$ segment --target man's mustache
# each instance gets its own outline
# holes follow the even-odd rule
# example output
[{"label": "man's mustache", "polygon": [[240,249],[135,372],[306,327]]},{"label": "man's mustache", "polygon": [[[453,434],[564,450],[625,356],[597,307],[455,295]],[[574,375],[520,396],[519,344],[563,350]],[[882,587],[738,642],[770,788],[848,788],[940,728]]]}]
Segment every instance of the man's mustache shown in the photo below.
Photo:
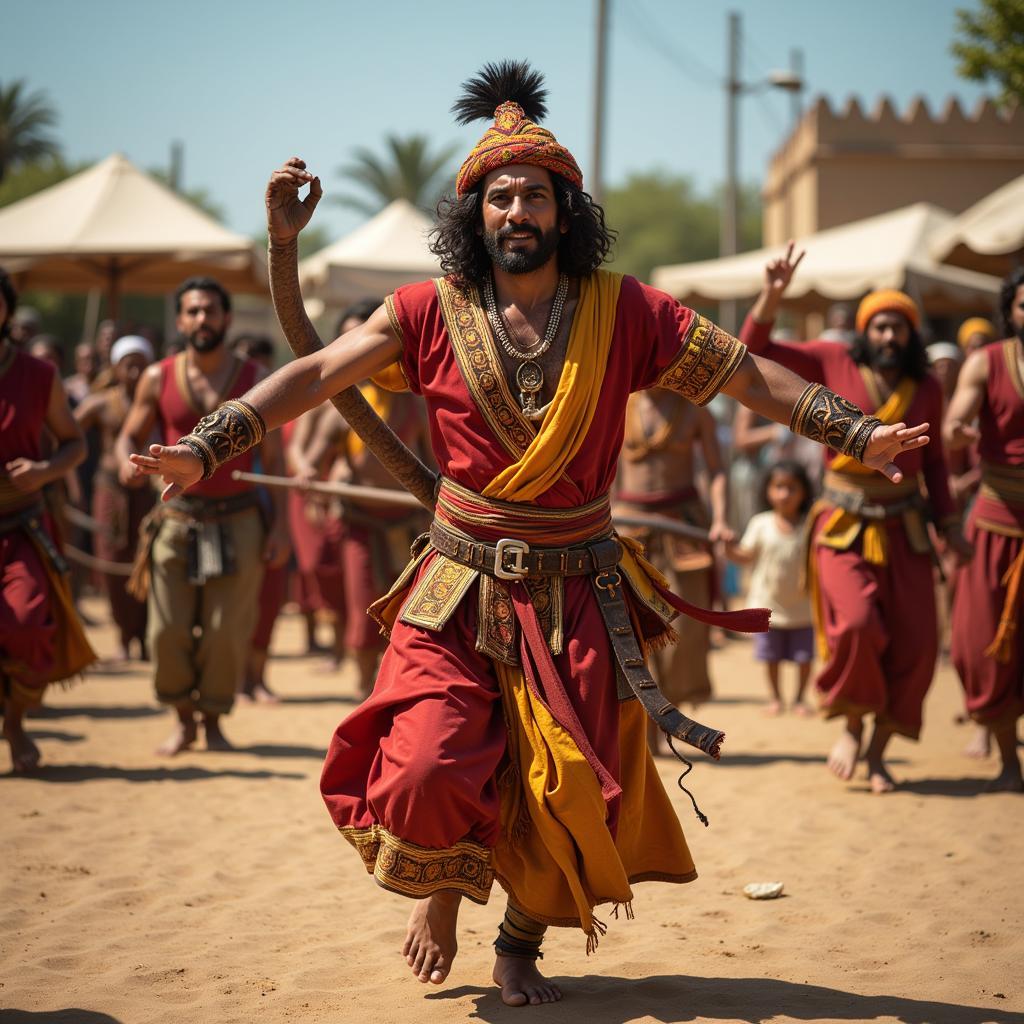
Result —
[{"label": "man's mustache", "polygon": [[522,234],[527,233],[538,240],[542,238],[542,232],[537,228],[532,226],[525,225],[521,226],[501,228],[496,235],[499,241],[503,240],[515,234]]}]

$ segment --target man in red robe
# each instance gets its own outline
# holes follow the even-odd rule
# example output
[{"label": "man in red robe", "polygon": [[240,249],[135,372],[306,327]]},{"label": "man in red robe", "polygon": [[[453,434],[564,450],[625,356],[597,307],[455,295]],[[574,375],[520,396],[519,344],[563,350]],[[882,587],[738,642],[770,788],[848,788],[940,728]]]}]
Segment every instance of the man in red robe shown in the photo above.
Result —
[{"label": "man in red robe", "polygon": [[968,713],[995,736],[1002,762],[1000,773],[990,784],[990,789],[1024,792],[1021,764],[1017,750],[1017,721],[1024,712],[1024,563],[1024,267],[1007,276],[1000,295],[1007,340],[979,348],[968,357],[948,411],[944,434],[948,447],[958,450],[977,442],[980,458],[981,484],[968,520],[968,537],[974,546],[974,558],[959,570],[952,619],[952,656],[966,692]]},{"label": "man in red robe", "polygon": [[[3,734],[9,745],[14,773],[28,773],[38,766],[41,752],[23,727],[26,710],[41,703],[47,683],[73,678],[95,659],[75,614],[66,572],[42,500],[42,488],[73,470],[86,454],[83,436],[72,415],[60,378],[52,365],[18,350],[8,338],[8,327],[17,303],[17,294],[7,274],[0,267],[0,684],[3,701]],[[55,442],[48,457],[43,456],[42,438],[48,430]]]},{"label": "man in red robe", "polygon": [[[369,376],[398,373],[426,402],[433,450],[441,475],[434,522],[402,576],[374,610],[391,634],[373,694],[337,728],[320,786],[334,822],[381,886],[416,899],[403,952],[417,979],[440,985],[451,970],[460,900],[486,901],[495,877],[510,895],[492,975],[510,1006],[553,1001],[561,994],[536,968],[543,931],[549,924],[582,927],[591,950],[606,927],[593,913],[600,902],[630,903],[632,883],[647,880],[689,882],[697,876],[686,843],[644,741],[644,705],[656,716],[667,714],[650,691],[641,647],[658,646],[676,609],[747,628],[765,628],[767,615],[715,616],[676,599],[636,546],[613,536],[609,500],[630,392],[660,385],[703,405],[722,389],[767,415],[834,443],[899,478],[890,456],[926,443],[923,430],[883,426],[825,389],[747,355],[743,345],[665,294],[599,269],[612,243],[601,211],[582,190],[582,175],[570,153],[536,122],[545,112],[541,78],[524,64],[488,65],[468,86],[457,107],[462,118],[494,120],[459,172],[455,196],[442,205],[434,243],[447,277],[399,288],[365,324],[321,351],[285,366],[180,443],[131,456],[144,472],[162,475],[172,497],[287,419]],[[313,341],[297,285],[297,237],[322,194],[319,183],[296,157],[273,175],[267,194],[274,300],[291,344],[299,348]]]},{"label": "man in red robe", "polygon": [[[864,753],[872,792],[883,793],[895,788],[883,756],[893,733],[917,740],[922,724],[922,704],[932,679],[939,647],[927,519],[932,519],[950,547],[965,558],[970,554],[948,486],[948,472],[941,443],[900,455],[903,480],[897,483],[870,472],[843,456],[827,449],[824,494],[811,513],[812,535],[808,566],[822,667],[815,683],[826,717],[845,716],[846,726],[829,757],[829,768],[843,781],[851,779],[862,752],[864,715],[874,714],[874,730]],[[889,423],[941,424],[942,396],[939,381],[928,373],[927,358],[919,335],[920,313],[911,298],[898,291],[874,291],[861,302],[856,319],[858,337],[851,346],[831,342],[779,343],[769,338],[778,305],[803,255],[794,259],[792,242],[785,256],[768,264],[764,286],[740,333],[750,349],[832,389]],[[912,646],[901,640],[913,635]]]}]

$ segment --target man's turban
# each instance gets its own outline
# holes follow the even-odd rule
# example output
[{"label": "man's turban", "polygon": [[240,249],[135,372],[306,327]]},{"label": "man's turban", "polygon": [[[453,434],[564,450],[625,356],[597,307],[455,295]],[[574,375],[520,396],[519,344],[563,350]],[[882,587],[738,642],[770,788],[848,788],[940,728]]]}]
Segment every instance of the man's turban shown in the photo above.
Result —
[{"label": "man's turban", "polygon": [[975,334],[981,334],[991,342],[997,340],[997,333],[995,327],[989,320],[979,317],[973,317],[964,321],[958,330],[957,341],[962,348],[966,348],[971,337]]},{"label": "man's turban", "polygon": [[558,174],[577,187],[582,188],[582,173],[572,154],[560,144],[552,133],[536,123],[546,112],[543,78],[525,63],[505,61],[497,65],[487,64],[477,77],[464,83],[463,94],[452,108],[459,122],[465,124],[474,120],[495,118],[493,122],[463,163],[456,178],[456,193],[461,198],[491,171],[512,164],[527,164],[541,167]]},{"label": "man's turban", "polygon": [[870,293],[861,301],[856,314],[856,331],[863,334],[873,316],[883,312],[893,312],[901,314],[907,319],[914,329],[919,329],[921,320],[919,308],[912,298],[903,292],[893,289],[882,289]]}]

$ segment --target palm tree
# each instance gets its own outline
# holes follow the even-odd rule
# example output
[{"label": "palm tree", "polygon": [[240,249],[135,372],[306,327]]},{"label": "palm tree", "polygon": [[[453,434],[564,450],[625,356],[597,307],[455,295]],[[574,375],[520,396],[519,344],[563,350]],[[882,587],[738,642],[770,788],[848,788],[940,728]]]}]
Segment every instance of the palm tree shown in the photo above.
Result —
[{"label": "palm tree", "polygon": [[386,154],[382,157],[364,147],[355,150],[353,162],[338,169],[341,175],[362,187],[372,198],[344,195],[336,198],[336,202],[372,215],[395,199],[402,198],[431,213],[440,195],[453,184],[450,163],[455,151],[455,145],[444,147],[436,153],[430,153],[430,139],[424,135],[399,136],[390,135],[385,138]]},{"label": "palm tree", "polygon": [[0,83],[0,182],[12,166],[60,156],[60,144],[46,130],[56,124],[57,116],[43,92],[27,93],[25,80],[17,80],[6,86]]}]

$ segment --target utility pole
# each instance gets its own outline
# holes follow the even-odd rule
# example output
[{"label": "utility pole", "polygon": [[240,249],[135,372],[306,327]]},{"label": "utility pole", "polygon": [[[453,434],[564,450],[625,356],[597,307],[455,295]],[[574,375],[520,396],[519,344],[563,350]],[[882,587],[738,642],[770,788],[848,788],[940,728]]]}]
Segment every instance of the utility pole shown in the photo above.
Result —
[{"label": "utility pole", "polygon": [[794,131],[802,116],[803,110],[804,66],[804,51],[800,48],[793,48],[790,52],[790,70],[794,80],[800,82],[799,87],[792,89],[790,98],[792,126]]},{"label": "utility pole", "polygon": [[[739,123],[739,100],[743,87],[740,77],[741,55],[741,23],[739,14],[734,11],[728,14],[727,73],[725,84],[726,96],[726,162],[720,226],[720,257],[735,255],[739,250],[738,145]],[[726,300],[720,303],[720,315],[721,326],[734,335],[738,328],[738,308],[735,300]]]},{"label": "utility pole", "polygon": [[184,143],[178,139],[171,142],[170,163],[168,178],[168,184],[173,191],[180,192],[183,184],[184,162]]},{"label": "utility pole", "polygon": [[608,41],[608,17],[610,0],[597,0],[596,13],[596,36],[593,123],[593,149],[589,187],[590,193],[596,202],[600,203],[603,189],[603,145],[606,87],[606,72]]}]

